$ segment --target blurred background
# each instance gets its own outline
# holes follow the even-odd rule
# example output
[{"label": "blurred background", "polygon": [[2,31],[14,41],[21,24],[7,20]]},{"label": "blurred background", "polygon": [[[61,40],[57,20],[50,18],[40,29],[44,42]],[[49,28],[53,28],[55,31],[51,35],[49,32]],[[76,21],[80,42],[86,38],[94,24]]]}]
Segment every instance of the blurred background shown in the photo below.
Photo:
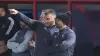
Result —
[{"label": "blurred background", "polygon": [[39,17],[41,13],[41,10],[49,8],[52,9],[56,10],[57,14],[61,12],[65,12],[69,10],[68,9],[72,12],[72,18],[71,16],[70,24],[71,28],[75,31],[77,38],[76,43],[75,52],[74,56],[94,56],[94,48],[96,48],[96,46],[100,46],[100,0],[71,0],[69,4],[68,5],[68,0],[35,0],[37,1],[33,0],[35,1],[29,0],[20,0],[22,1],[18,0],[3,0],[5,1],[0,1],[0,2],[7,3],[8,3],[9,8],[13,8],[18,10],[23,13],[29,17],[33,19],[33,18],[37,20],[39,20]]}]

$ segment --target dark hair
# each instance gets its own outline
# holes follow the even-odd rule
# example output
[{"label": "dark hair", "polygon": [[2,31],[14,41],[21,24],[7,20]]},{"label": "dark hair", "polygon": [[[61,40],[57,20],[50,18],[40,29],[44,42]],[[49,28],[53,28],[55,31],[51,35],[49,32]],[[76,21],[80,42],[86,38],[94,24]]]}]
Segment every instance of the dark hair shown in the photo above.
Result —
[{"label": "dark hair", "polygon": [[0,3],[0,8],[4,8],[7,13],[8,11],[8,4]]},{"label": "dark hair", "polygon": [[0,3],[0,8],[4,8],[5,12],[6,12],[6,16],[10,16],[10,11],[8,9],[8,4]]},{"label": "dark hair", "polygon": [[56,13],[54,9],[45,9],[41,11],[46,13],[45,14],[45,15],[52,14],[56,15]]}]

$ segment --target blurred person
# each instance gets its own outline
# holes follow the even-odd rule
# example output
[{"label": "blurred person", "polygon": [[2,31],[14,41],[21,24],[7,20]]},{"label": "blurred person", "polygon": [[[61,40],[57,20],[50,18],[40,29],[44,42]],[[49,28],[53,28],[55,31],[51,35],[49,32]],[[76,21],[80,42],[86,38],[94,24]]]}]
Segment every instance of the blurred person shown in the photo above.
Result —
[{"label": "blurred person", "polygon": [[[15,32],[19,30],[19,22],[20,20],[18,18],[20,18],[14,15],[11,15],[9,9],[8,11],[8,6],[9,5],[0,3],[0,56],[11,56],[11,50],[8,49],[6,45],[6,44],[9,38],[10,39],[15,33]],[[17,20],[16,19],[17,17]]]},{"label": "blurred person", "polygon": [[68,27],[68,23],[70,22],[68,22],[70,18],[71,14],[71,12],[67,12],[65,13],[61,13],[58,15],[57,16],[55,21],[56,25],[59,29],[60,30],[58,34],[57,32],[58,37],[57,35],[55,39],[54,37],[54,42],[53,42],[56,47],[55,49],[57,51],[53,53],[49,53],[52,55],[50,56],[73,56],[74,52],[74,49],[76,40],[76,36],[73,30]]},{"label": "blurred person", "polygon": [[21,29],[17,32],[16,33],[12,38],[8,40],[7,47],[12,50],[12,56],[31,56],[30,49],[31,51],[31,47],[29,46],[29,42],[32,40],[33,36],[33,31],[29,30],[29,28],[26,24],[21,21],[20,24],[21,24],[20,27]]}]

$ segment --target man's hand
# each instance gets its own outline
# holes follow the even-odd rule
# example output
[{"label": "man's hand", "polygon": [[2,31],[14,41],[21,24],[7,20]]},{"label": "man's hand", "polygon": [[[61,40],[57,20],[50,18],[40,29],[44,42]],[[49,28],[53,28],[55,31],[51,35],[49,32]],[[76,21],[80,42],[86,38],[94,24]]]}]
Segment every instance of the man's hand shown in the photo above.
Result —
[{"label": "man's hand", "polygon": [[9,9],[10,13],[10,14],[14,14],[15,15],[19,13],[17,10],[13,9]]},{"label": "man's hand", "polygon": [[29,46],[34,47],[35,47],[35,44],[33,42],[35,41],[31,40],[33,41],[29,41]]}]

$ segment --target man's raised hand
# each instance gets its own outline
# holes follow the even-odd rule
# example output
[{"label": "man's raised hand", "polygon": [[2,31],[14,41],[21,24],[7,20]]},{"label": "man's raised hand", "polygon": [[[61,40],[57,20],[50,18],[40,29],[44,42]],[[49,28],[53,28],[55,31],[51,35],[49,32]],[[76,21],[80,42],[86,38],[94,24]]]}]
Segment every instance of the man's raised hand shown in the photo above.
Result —
[{"label": "man's raised hand", "polygon": [[13,9],[9,9],[10,13],[10,14],[14,14],[15,15],[19,13],[17,10]]}]

